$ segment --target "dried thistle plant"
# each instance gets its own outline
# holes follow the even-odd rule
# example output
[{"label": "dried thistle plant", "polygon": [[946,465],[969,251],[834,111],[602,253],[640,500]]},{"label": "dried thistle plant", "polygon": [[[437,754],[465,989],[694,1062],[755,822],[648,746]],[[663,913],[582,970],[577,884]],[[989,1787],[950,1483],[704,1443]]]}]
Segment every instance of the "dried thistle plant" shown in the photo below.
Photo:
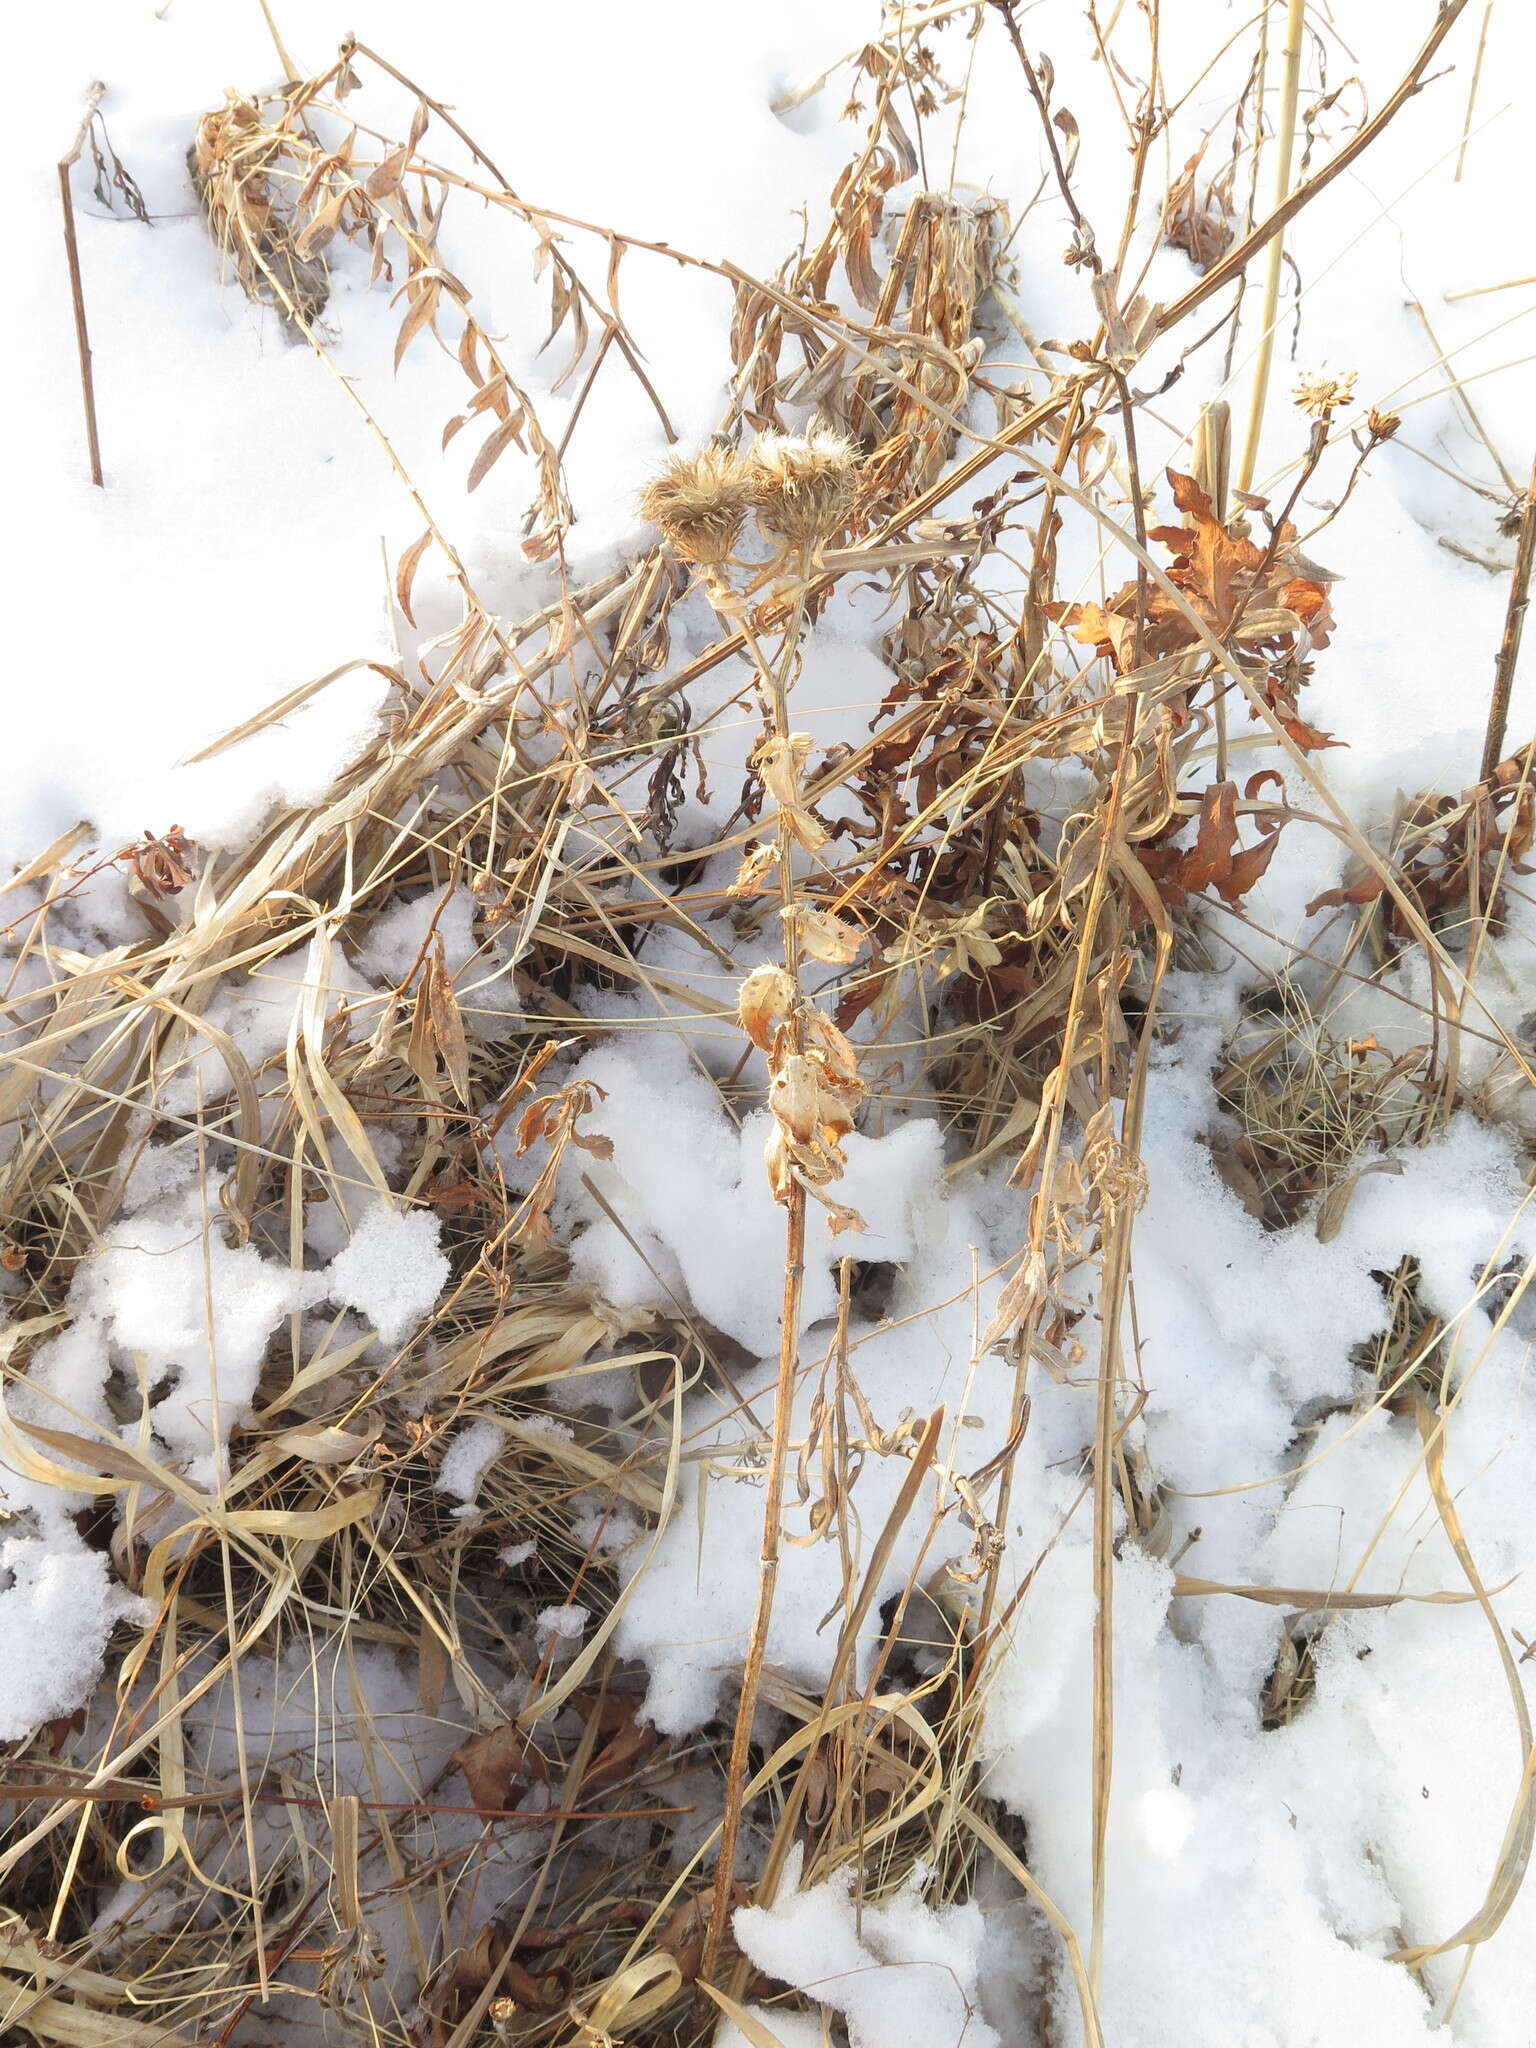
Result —
[{"label": "dried thistle plant", "polygon": [[828,541],[846,525],[853,508],[859,473],[859,455],[851,440],[832,429],[817,425],[802,434],[762,433],[747,457],[752,496],[761,530],[789,547],[806,552]]},{"label": "dried thistle plant", "polygon": [[1293,393],[1293,402],[1300,411],[1319,421],[1327,421],[1337,409],[1350,403],[1358,373],[1351,371],[1335,374],[1320,370],[1302,376]]},{"label": "dried thistle plant", "polygon": [[718,569],[731,559],[754,500],[755,479],[735,449],[713,441],[693,457],[674,457],[646,487],[640,499],[642,514],[656,526],[680,558],[706,569]]}]

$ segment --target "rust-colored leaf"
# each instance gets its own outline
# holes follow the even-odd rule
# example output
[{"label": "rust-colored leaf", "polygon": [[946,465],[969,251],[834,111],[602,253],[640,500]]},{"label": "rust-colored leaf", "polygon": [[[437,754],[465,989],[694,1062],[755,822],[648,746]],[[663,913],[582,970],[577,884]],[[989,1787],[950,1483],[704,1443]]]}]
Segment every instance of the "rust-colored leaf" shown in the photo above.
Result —
[{"label": "rust-colored leaf", "polygon": [[1376,900],[1384,893],[1386,884],[1380,876],[1370,875],[1351,885],[1329,889],[1307,903],[1305,914],[1310,917],[1325,908],[1337,908],[1367,904]]}]

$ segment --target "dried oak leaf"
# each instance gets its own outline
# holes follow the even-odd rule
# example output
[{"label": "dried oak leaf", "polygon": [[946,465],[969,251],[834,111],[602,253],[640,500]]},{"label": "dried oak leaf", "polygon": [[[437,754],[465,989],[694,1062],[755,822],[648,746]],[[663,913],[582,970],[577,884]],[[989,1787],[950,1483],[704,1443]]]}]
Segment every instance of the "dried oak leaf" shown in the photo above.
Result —
[{"label": "dried oak leaf", "polygon": [[[1333,623],[1325,583],[1305,571],[1292,525],[1282,526],[1273,552],[1223,525],[1216,517],[1209,497],[1194,478],[1171,469],[1166,471],[1176,506],[1188,523],[1151,528],[1147,537],[1169,549],[1173,558],[1166,573],[1170,582],[1217,639],[1243,648],[1288,651],[1303,631],[1313,647],[1325,647]],[[1128,673],[1136,663],[1137,584],[1129,581],[1104,604],[1044,605],[1041,610],[1113,663],[1118,673]],[[1201,637],[1183,609],[1158,582],[1148,580],[1140,641],[1142,659],[1163,657],[1199,643]]]}]

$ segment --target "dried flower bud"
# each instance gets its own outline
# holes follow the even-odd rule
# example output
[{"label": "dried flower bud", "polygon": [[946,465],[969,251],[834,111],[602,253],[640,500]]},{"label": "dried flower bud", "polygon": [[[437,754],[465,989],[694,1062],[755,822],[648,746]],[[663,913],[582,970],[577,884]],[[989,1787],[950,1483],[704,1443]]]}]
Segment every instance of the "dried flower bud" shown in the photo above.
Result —
[{"label": "dried flower bud", "polygon": [[1401,424],[1400,415],[1387,411],[1380,411],[1373,407],[1367,413],[1366,426],[1372,438],[1380,442],[1392,438],[1397,432]]},{"label": "dried flower bud", "polygon": [[735,450],[711,443],[692,458],[674,457],[642,493],[640,504],[643,515],[656,526],[680,557],[705,567],[717,567],[732,554],[755,494],[753,478]]},{"label": "dried flower bud", "polygon": [[1300,410],[1319,420],[1327,420],[1335,410],[1351,402],[1357,372],[1351,371],[1335,375],[1320,371],[1304,377],[1293,392],[1293,401]]},{"label": "dried flower bud", "polygon": [[766,533],[788,543],[805,548],[824,541],[845,527],[852,510],[858,480],[859,456],[853,443],[841,434],[819,425],[798,436],[769,432],[759,436],[748,456],[748,465],[759,523]]}]

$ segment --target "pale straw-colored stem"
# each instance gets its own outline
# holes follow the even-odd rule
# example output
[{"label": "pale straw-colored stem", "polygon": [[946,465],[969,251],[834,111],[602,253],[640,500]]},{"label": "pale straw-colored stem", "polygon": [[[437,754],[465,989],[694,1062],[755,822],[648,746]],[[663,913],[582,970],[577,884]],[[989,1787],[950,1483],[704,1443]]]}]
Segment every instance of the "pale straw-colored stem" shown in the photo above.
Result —
[{"label": "pale straw-colored stem", "polygon": [[[1260,334],[1244,448],[1238,476],[1238,488],[1249,490],[1254,474],[1270,378],[1284,250],[1284,228],[1280,226],[1269,240]],[[1276,137],[1274,208],[1279,209],[1288,198],[1295,130],[1306,0],[1288,0],[1279,119]]]}]

